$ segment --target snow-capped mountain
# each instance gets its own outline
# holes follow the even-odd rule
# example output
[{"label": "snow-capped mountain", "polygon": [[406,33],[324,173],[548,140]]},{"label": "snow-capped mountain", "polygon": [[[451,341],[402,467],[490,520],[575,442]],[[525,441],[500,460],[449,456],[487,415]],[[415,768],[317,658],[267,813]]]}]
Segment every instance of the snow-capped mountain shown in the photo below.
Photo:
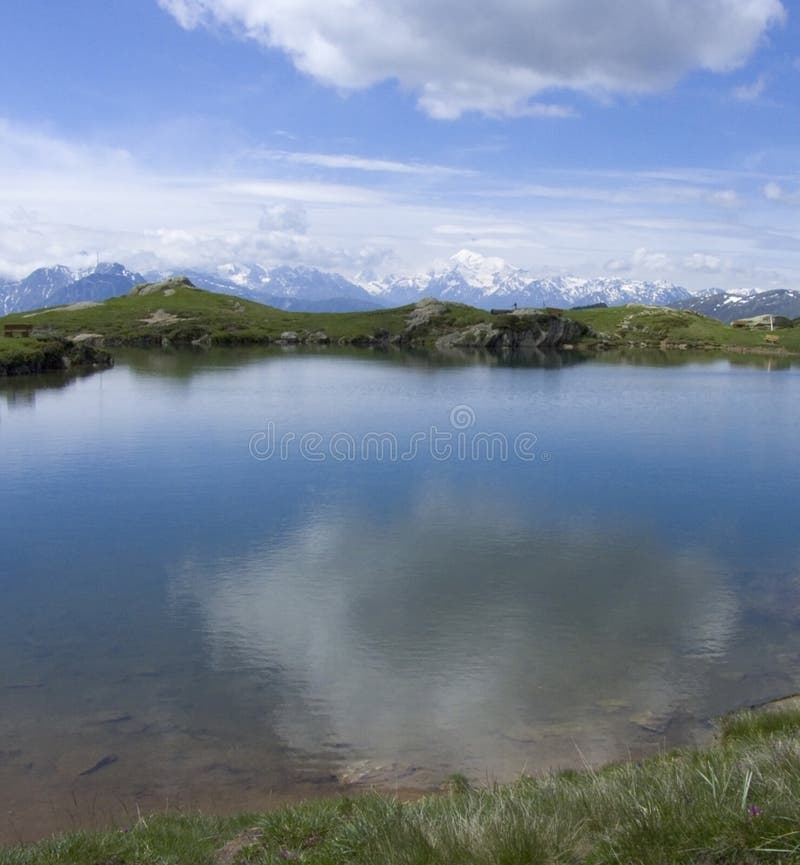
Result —
[{"label": "snow-capped mountain", "polygon": [[744,294],[718,291],[713,294],[708,294],[691,298],[676,304],[679,308],[690,310],[730,323],[737,319],[770,314],[793,318],[800,317],[800,291],[792,290],[778,289],[762,292],[756,292]]},{"label": "snow-capped mountain", "polygon": [[[207,290],[235,295],[291,311],[328,311],[341,312],[373,309],[382,306],[365,289],[339,275],[304,266],[296,267],[281,266],[269,269],[256,265],[225,264],[212,272],[191,269],[180,271],[197,286]],[[171,277],[172,272],[151,271],[144,275],[127,269],[121,264],[101,263],[88,270],[75,270],[62,266],[40,268],[20,281],[0,281],[0,314],[89,300],[97,301],[128,293],[135,284]]]},{"label": "snow-capped mountain", "polygon": [[133,285],[144,281],[143,275],[127,270],[122,264],[101,262],[96,267],[86,270],[73,270],[61,265],[37,269],[23,279],[16,282],[7,282],[0,285],[0,308],[3,314],[48,306],[53,306],[86,300],[97,301],[128,292]]},{"label": "snow-capped mountain", "polygon": [[214,273],[190,270],[184,272],[196,286],[209,290],[234,294],[283,309],[295,311],[357,311],[378,308],[382,305],[368,291],[340,275],[305,266],[280,266],[265,268],[259,265],[245,265],[229,263],[218,267]]},{"label": "snow-capped mountain", "polygon": [[369,283],[366,289],[387,306],[412,302],[426,295],[486,308],[516,304],[520,306],[569,308],[573,306],[600,303],[615,305],[634,303],[669,305],[692,296],[686,289],[665,281],[651,282],[602,277],[598,278],[584,278],[565,276],[538,279],[525,270],[510,265],[501,258],[485,257],[468,250],[462,250],[447,261],[424,274],[393,276]]},{"label": "snow-capped mountain", "polygon": [[[732,292],[713,291],[695,295],[670,282],[629,280],[617,277],[588,278],[565,276],[538,278],[524,269],[513,266],[502,259],[463,250],[424,273],[395,275],[356,283],[340,275],[306,266],[265,266],[230,262],[211,269],[186,269],[179,271],[200,288],[240,296],[286,310],[344,312],[407,304],[431,296],[484,308],[533,307],[557,307],[566,309],[593,304],[622,305],[628,303],[670,306],[694,310],[727,321],[769,312],[791,317],[800,316],[800,291],[755,292],[743,289]],[[74,271],[62,266],[37,269],[23,280],[0,282],[0,314],[85,300],[99,300],[128,292],[134,284],[166,278],[179,272],[152,271],[144,275],[126,269],[123,265],[102,263],[90,270]]]}]

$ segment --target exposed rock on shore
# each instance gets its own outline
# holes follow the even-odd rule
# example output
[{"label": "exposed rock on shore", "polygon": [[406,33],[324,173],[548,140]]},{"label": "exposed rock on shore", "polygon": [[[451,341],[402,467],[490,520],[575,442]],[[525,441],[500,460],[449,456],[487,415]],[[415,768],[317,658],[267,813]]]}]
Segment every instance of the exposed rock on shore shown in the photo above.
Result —
[{"label": "exposed rock on shore", "polygon": [[499,318],[498,323],[480,323],[456,332],[445,334],[436,340],[436,348],[443,350],[454,348],[482,348],[505,351],[528,350],[552,350],[571,345],[590,332],[586,325],[559,315],[536,312],[519,311]]},{"label": "exposed rock on shore", "polygon": [[65,370],[72,368],[101,367],[108,367],[113,365],[112,357],[108,352],[92,345],[87,341],[75,342],[71,340],[54,338],[46,341],[42,341],[33,346],[27,345],[11,356],[0,359],[0,377],[23,375]]}]

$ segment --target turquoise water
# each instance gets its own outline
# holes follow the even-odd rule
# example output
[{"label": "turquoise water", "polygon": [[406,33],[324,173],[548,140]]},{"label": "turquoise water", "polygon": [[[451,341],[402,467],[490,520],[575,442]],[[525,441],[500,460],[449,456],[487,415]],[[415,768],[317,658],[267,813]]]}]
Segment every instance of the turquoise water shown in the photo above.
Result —
[{"label": "turquoise water", "polygon": [[356,784],[427,789],[457,770],[479,780],[508,779],[523,771],[595,763],[707,738],[710,718],[728,709],[800,690],[800,534],[798,530],[800,369],[704,359],[664,365],[662,359],[527,362],[457,359],[442,364],[422,355],[226,352],[203,354],[129,353],[110,371],[76,379],[17,380],[0,384],[0,591],[0,815],[0,839],[35,836],[55,828],[127,820],[136,810],[173,805],[225,810]]}]

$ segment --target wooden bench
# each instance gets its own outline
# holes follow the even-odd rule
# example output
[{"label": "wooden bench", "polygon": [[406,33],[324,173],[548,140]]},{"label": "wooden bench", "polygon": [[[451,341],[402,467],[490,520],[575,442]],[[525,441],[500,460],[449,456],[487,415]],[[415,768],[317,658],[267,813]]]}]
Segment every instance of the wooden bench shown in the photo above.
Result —
[{"label": "wooden bench", "polygon": [[27,324],[6,324],[4,327],[4,336],[12,338],[19,337],[29,337],[31,334],[33,329],[33,325]]},{"label": "wooden bench", "polygon": [[779,343],[779,335],[770,333],[764,335],[764,341],[770,344],[775,344]]}]

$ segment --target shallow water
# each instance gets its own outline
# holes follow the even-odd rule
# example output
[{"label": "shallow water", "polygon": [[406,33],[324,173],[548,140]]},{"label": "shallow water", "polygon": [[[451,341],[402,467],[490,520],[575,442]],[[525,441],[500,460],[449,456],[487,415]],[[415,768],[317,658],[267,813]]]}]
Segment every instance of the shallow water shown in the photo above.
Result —
[{"label": "shallow water", "polygon": [[789,363],[653,355],[582,362],[570,356],[544,362],[463,356],[439,363],[424,355],[232,351],[203,353],[128,352],[111,371],[76,379],[30,379],[0,384],[0,591],[0,841],[34,837],[74,825],[123,824],[142,810],[177,805],[224,811],[361,783],[401,789],[429,788],[457,771],[479,780],[512,778],[520,772],[600,762],[704,739],[718,713],[800,689],[800,535],[798,531],[800,370]]}]

